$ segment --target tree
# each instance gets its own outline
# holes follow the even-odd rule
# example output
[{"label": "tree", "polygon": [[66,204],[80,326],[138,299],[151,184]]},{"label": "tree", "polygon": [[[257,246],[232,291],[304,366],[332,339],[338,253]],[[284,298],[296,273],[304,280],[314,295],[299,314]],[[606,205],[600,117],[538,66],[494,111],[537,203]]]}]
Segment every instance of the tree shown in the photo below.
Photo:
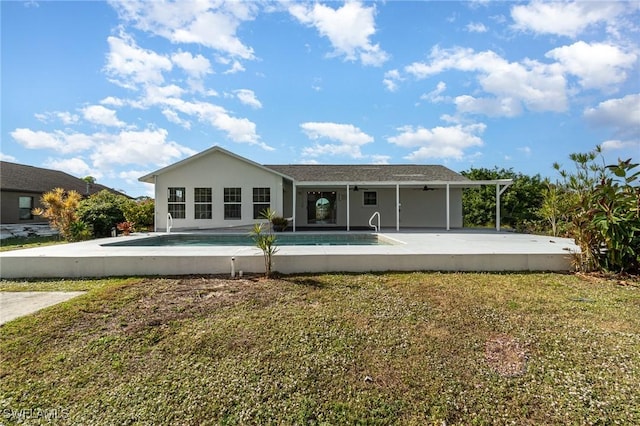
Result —
[{"label": "tree", "polygon": [[[527,229],[541,220],[539,210],[542,204],[545,185],[540,175],[530,176],[515,172],[511,169],[493,169],[481,168],[472,168],[468,171],[460,172],[464,176],[473,180],[513,179],[513,184],[501,195],[501,224],[521,231]],[[489,226],[495,224],[496,198],[495,186],[485,186],[465,189],[463,193],[463,203],[464,225],[468,227],[481,226]]]},{"label": "tree", "polygon": [[125,221],[124,212],[125,205],[134,201],[122,195],[117,195],[107,190],[103,190],[94,194],[82,201],[78,207],[78,217],[93,228],[93,233],[95,237],[106,237],[111,235],[111,231],[117,224]]},{"label": "tree", "polygon": [[73,225],[79,220],[76,211],[81,199],[81,195],[76,191],[72,190],[67,192],[61,188],[56,188],[51,191],[44,193],[41,198],[40,202],[45,207],[33,209],[33,214],[44,217],[49,220],[51,227],[58,230],[60,234],[66,241],[74,241],[74,228],[81,225]]}]

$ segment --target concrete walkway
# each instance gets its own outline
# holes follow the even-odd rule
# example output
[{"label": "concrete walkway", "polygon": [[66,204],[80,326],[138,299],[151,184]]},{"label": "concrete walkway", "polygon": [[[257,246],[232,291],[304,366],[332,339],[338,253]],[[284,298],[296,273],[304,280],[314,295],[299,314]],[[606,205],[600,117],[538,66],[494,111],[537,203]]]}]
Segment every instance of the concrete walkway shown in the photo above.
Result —
[{"label": "concrete walkway", "polygon": [[0,292],[0,324],[3,324],[19,317],[33,313],[39,310],[62,302],[86,293],[83,291],[75,291],[71,292]]}]

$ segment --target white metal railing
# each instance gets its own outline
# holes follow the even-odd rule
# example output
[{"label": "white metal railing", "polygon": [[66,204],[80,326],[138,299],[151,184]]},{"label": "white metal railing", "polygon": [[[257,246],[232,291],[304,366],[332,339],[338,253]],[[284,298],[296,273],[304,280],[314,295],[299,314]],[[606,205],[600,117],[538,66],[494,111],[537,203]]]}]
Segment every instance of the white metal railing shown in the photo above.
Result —
[{"label": "white metal railing", "polygon": [[[376,233],[379,232],[380,228],[380,213],[377,211],[373,213],[369,220],[369,226],[373,228],[375,228],[374,229]],[[377,226],[372,223],[373,219],[377,216]]]},{"label": "white metal railing", "polygon": [[167,213],[167,230],[166,228],[167,233],[170,233],[173,226],[173,221],[171,213]]}]

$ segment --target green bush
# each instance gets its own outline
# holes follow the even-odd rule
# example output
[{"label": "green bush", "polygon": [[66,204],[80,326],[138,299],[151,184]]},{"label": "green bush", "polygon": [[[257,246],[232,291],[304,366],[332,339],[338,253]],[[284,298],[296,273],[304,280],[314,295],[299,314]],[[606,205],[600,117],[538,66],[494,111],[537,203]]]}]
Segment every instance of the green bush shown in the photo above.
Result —
[{"label": "green bush", "polygon": [[154,219],[155,213],[154,200],[146,197],[124,204],[123,207],[123,211],[126,221],[134,223],[137,231],[141,231],[145,230],[150,231],[154,229]]},{"label": "green bush", "polygon": [[77,213],[80,220],[92,227],[94,237],[109,237],[116,224],[125,221],[124,212],[125,206],[133,201],[122,195],[115,194],[107,190],[103,190],[81,201]]}]

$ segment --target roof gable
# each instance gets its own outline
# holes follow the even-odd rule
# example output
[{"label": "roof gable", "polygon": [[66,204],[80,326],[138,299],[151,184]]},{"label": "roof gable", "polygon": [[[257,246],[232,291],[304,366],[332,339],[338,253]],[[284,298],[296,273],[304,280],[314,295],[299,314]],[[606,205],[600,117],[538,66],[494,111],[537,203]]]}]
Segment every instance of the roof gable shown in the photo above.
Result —
[{"label": "roof gable", "polygon": [[270,173],[276,174],[286,178],[291,179],[290,177],[270,168],[233,153],[218,146],[213,146],[213,147],[165,167],[157,170],[141,177],[137,180],[148,183],[154,183],[154,177],[175,169],[186,166],[193,161],[212,154],[217,153],[229,156],[261,169],[269,172]]},{"label": "roof gable", "polygon": [[69,191],[74,190],[83,195],[91,195],[105,189],[118,194],[125,195],[98,183],[90,184],[83,180],[61,171],[2,161],[0,163],[0,189],[3,191],[20,192],[41,193],[47,192],[59,187]]}]

